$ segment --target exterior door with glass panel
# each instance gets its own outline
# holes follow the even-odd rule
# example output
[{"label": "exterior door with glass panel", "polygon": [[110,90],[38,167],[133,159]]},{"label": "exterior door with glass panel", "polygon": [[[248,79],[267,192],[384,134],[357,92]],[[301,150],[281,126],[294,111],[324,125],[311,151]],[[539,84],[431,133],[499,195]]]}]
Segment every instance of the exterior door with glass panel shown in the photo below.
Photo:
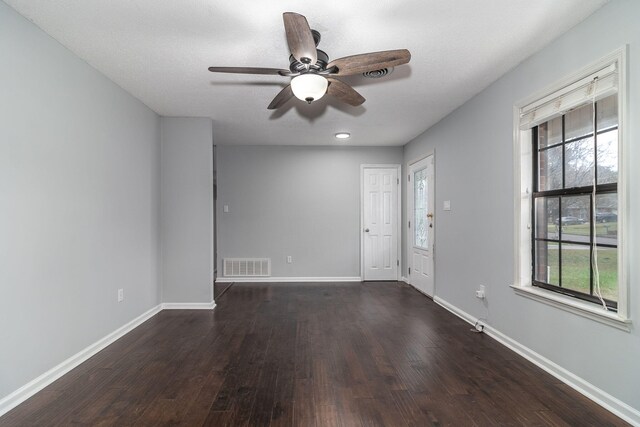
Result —
[{"label": "exterior door with glass panel", "polygon": [[433,297],[434,293],[434,262],[433,258],[434,216],[434,175],[433,154],[409,166],[408,187],[408,205],[409,267],[409,280],[411,284],[426,295]]},{"label": "exterior door with glass panel", "polygon": [[398,219],[398,192],[399,184],[397,167],[390,168],[382,167],[365,167],[362,172],[362,216],[363,228],[362,249],[363,257],[362,264],[364,280],[398,280],[398,270],[399,266],[398,247],[399,226]]}]

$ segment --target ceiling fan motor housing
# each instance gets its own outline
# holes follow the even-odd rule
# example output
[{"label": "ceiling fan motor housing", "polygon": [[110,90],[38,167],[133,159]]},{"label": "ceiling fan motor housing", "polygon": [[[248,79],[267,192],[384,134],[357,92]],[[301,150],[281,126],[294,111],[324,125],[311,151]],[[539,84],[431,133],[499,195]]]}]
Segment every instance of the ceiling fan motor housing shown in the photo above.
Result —
[{"label": "ceiling fan motor housing", "polygon": [[323,51],[317,48],[317,60],[315,64],[308,65],[301,62],[295,59],[292,54],[289,58],[290,62],[289,70],[293,73],[304,73],[310,71],[320,72],[325,70],[327,65],[329,61],[329,56]]},{"label": "ceiling fan motor housing", "polygon": [[[325,70],[329,60],[328,54],[322,50],[316,49],[317,55],[317,60],[315,64],[310,64],[306,60],[309,58],[301,58],[300,62],[291,54],[289,58],[290,62],[290,66],[289,68],[292,73],[304,73],[310,71],[320,72]],[[321,41],[321,34],[316,30],[311,29],[311,31],[316,48]]]}]

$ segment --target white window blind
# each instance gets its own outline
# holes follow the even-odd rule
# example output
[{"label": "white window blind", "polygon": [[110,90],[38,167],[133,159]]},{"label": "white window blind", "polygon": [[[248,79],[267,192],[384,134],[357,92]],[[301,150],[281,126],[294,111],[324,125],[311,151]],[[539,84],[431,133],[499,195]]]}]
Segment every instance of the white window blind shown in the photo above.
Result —
[{"label": "white window blind", "polygon": [[616,61],[599,71],[589,75],[563,88],[520,109],[520,129],[525,130],[529,129],[553,118],[562,115],[575,108],[585,104],[593,102],[594,97],[597,100],[617,92],[619,75]]}]

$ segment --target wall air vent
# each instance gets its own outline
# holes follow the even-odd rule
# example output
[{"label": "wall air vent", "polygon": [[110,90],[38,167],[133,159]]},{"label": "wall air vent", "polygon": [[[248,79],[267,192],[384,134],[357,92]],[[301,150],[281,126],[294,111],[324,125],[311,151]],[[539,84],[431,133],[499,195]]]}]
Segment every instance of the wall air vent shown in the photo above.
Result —
[{"label": "wall air vent", "polygon": [[271,262],[270,258],[223,258],[223,277],[267,277],[271,275]]}]

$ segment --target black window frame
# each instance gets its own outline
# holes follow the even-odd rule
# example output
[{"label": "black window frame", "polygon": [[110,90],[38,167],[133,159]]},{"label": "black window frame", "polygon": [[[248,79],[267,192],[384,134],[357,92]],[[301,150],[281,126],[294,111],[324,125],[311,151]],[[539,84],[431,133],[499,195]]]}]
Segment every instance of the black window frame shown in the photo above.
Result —
[{"label": "black window frame", "polygon": [[[620,123],[619,118],[615,126],[610,126],[598,131],[596,120],[590,133],[569,139],[565,139],[565,112],[562,116],[562,130],[560,142],[540,148],[538,134],[539,125],[532,128],[532,161],[533,189],[531,203],[531,275],[532,285],[582,300],[602,305],[600,298],[594,294],[594,268],[590,261],[589,266],[589,294],[562,287],[562,243],[567,244],[589,246],[590,259],[593,259],[594,235],[592,222],[594,218],[593,212],[594,206],[593,185],[565,188],[565,172],[566,164],[565,159],[566,145],[579,140],[593,137],[594,151],[594,165],[596,177],[596,196],[607,194],[618,194],[618,188],[619,176],[616,183],[597,184],[598,158],[598,135],[615,130],[619,130]],[[568,196],[589,196],[589,215],[588,222],[590,226],[589,243],[562,240],[562,198]],[[540,179],[539,160],[540,153],[556,147],[562,147],[562,188],[550,190],[539,190]],[[536,279],[536,248],[539,241],[558,243],[558,285],[547,283]],[[541,238],[536,235],[536,201],[540,198],[558,198],[558,215],[559,227],[557,239]],[[618,302],[604,298],[604,302],[609,310],[617,312]],[[610,248],[618,248],[619,244],[614,245],[597,242],[597,247]],[[593,103],[594,114],[597,118],[597,109],[598,103]],[[550,123],[550,119],[543,123]],[[621,284],[618,277],[618,286]]]}]

